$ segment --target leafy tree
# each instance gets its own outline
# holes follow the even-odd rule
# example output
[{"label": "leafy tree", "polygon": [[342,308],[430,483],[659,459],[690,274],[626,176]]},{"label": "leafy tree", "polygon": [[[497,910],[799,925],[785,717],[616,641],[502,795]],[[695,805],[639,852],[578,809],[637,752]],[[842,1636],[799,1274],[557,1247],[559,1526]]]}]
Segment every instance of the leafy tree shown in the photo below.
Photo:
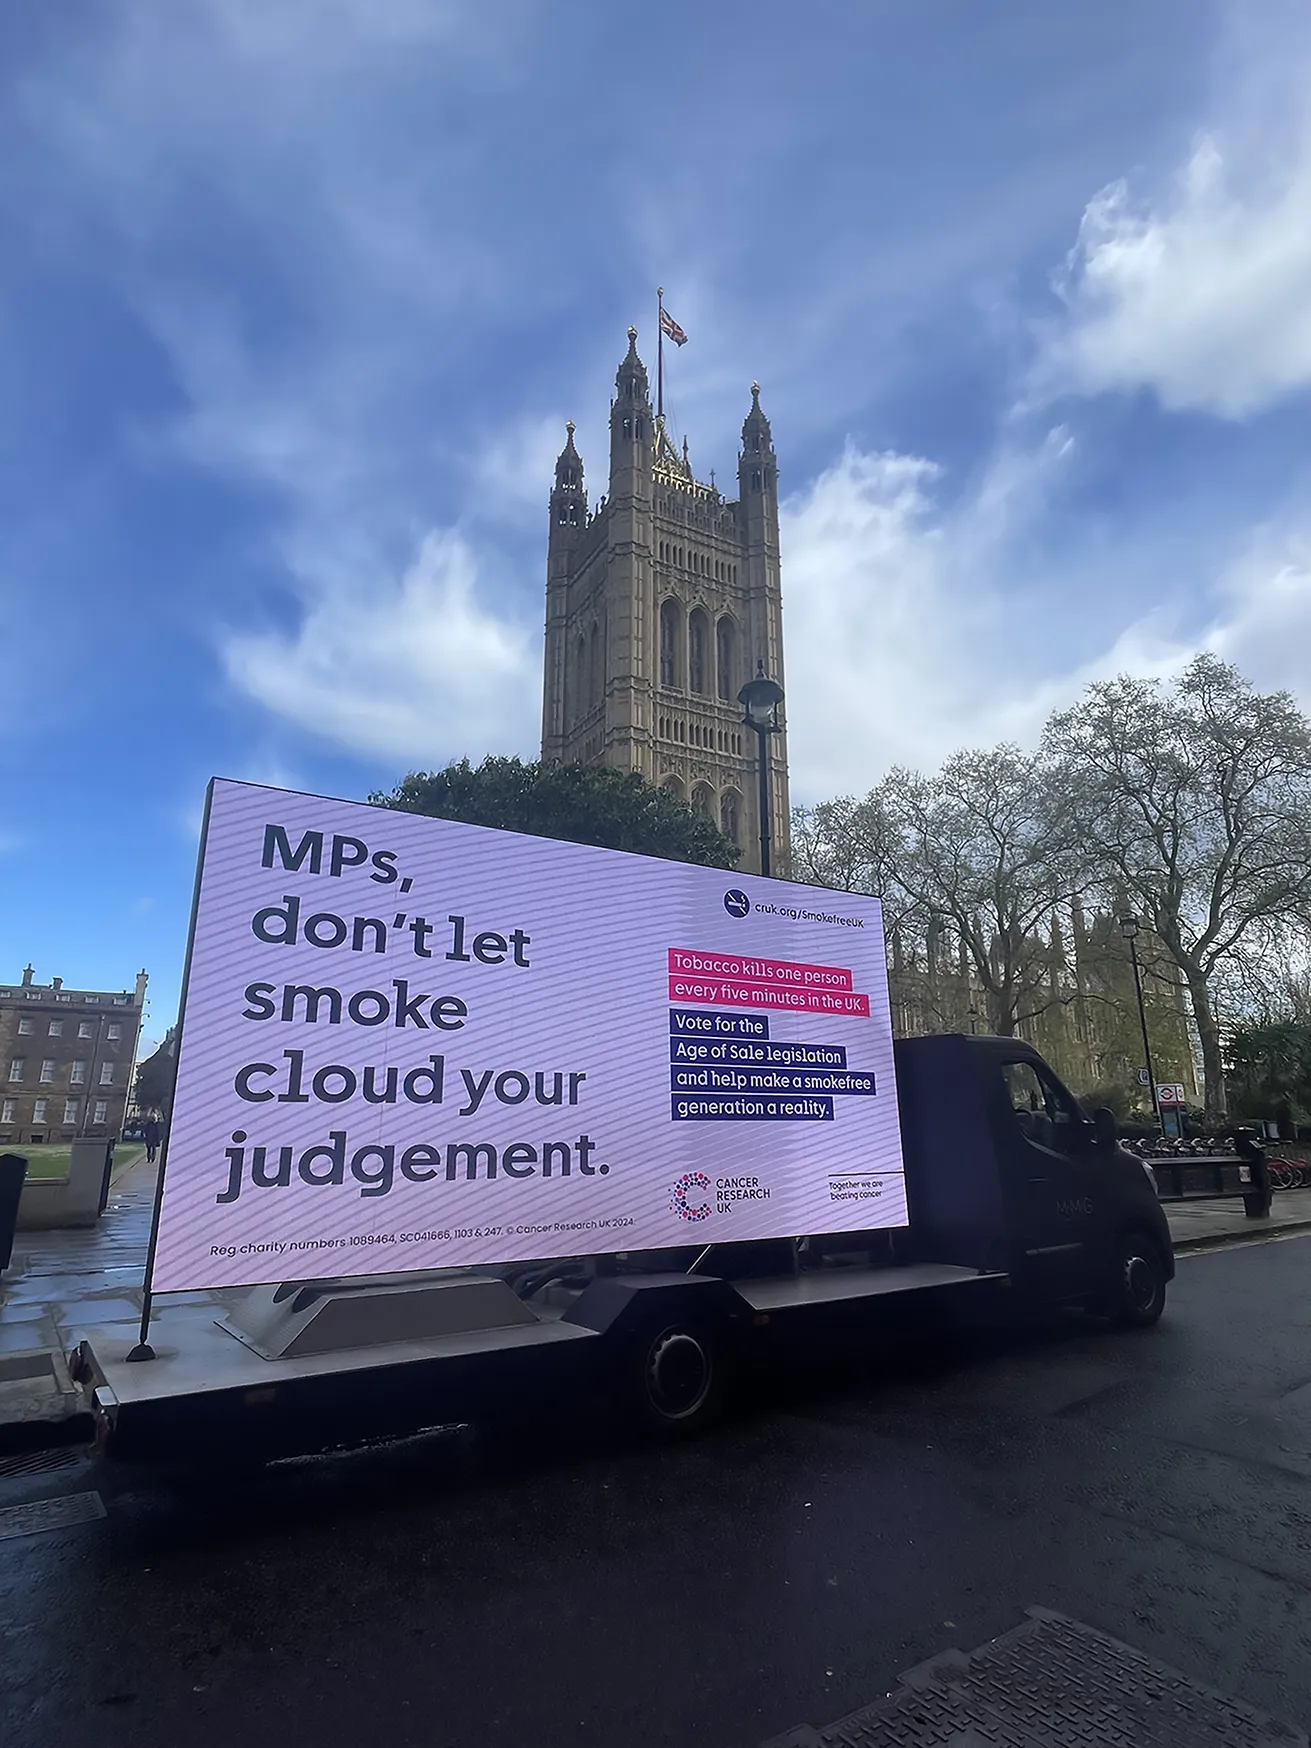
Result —
[{"label": "leafy tree", "polygon": [[584,762],[524,761],[510,757],[489,756],[476,768],[465,758],[436,773],[410,773],[390,793],[374,792],[368,799],[375,805],[485,826],[731,870],[739,859],[740,849],[712,821],[667,790],[647,783],[640,774]]},{"label": "leafy tree", "polygon": [[1304,1119],[1311,1111],[1311,1019],[1304,1015],[1238,1029],[1229,1034],[1225,1051],[1231,1100],[1242,1115],[1257,1117],[1278,1117],[1283,1123]]},{"label": "leafy tree", "polygon": [[171,1108],[176,1072],[176,1031],[170,1027],[159,1047],[139,1065],[136,1073],[134,1098],[137,1109],[143,1112],[157,1109],[167,1121]]},{"label": "leafy tree", "polygon": [[1068,797],[1086,873],[1114,906],[1126,903],[1140,913],[1186,982],[1203,1058],[1208,1121],[1224,1117],[1226,1103],[1219,1022],[1214,998],[1217,980],[1236,954],[1274,947],[1311,908],[1311,726],[1287,693],[1260,694],[1231,666],[1205,654],[1196,658],[1169,689],[1156,680],[1123,677],[1091,686],[1077,705],[1050,720],[1044,755]]}]

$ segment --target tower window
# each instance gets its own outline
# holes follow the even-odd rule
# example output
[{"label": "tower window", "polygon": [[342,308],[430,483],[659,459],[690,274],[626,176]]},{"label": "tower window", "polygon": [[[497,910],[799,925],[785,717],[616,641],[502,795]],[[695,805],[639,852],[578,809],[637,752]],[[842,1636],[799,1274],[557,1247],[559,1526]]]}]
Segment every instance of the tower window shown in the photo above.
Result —
[{"label": "tower window", "polygon": [[757,491],[761,490],[762,482],[762,475],[760,469],[753,469],[751,476],[752,491]]},{"label": "tower window", "polygon": [[708,663],[709,627],[707,618],[703,610],[697,609],[691,615],[689,621],[689,687],[692,692],[703,696],[708,694]]},{"label": "tower window", "polygon": [[679,608],[675,602],[668,599],[662,603],[660,611],[660,680],[661,686],[674,687],[680,683],[678,654],[680,623]]},{"label": "tower window", "polygon": [[[630,417],[624,417],[622,424],[622,430],[625,438],[631,438],[633,422]],[[758,486],[759,477],[757,473],[756,478]]]},{"label": "tower window", "polygon": [[735,628],[731,619],[722,616],[716,627],[716,654],[717,694],[720,700],[733,703],[736,695],[734,685],[736,661],[735,654]]}]

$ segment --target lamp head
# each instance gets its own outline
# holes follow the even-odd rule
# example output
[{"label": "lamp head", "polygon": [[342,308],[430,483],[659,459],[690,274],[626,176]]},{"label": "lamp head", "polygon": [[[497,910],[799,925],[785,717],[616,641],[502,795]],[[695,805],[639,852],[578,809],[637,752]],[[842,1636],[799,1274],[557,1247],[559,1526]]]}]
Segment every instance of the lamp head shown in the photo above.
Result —
[{"label": "lamp head", "polygon": [[763,660],[758,662],[756,675],[739,690],[738,701],[743,705],[745,724],[757,732],[773,732],[777,727],[777,707],[784,697],[783,687],[764,673]]}]

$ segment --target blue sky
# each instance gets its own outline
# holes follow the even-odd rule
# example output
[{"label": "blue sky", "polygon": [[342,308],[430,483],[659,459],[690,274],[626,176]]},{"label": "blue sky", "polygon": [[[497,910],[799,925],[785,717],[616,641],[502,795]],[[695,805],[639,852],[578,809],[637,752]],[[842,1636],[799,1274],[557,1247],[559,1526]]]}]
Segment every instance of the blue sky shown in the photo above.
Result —
[{"label": "blue sky", "polygon": [[352,797],[457,755],[537,750],[546,491],[567,416],[598,492],[608,394],[630,320],[652,357],[655,284],[692,339],[670,364],[669,404],[699,473],[730,481],[751,379],[760,379],[781,462],[790,739],[796,800],[867,789],[892,761],[929,765],[963,743],[1035,736],[1046,712],[1112,670],[1169,673],[1205,646],[1311,702],[1311,545],[1307,439],[1311,354],[1311,17],[1304,4],[1213,0],[862,0],[646,6],[518,0],[73,0],[57,9],[22,0],[0,13],[0,714],[0,973],[120,988],[144,964],[153,974],[152,1036],[174,1017],[203,787],[214,772]]}]

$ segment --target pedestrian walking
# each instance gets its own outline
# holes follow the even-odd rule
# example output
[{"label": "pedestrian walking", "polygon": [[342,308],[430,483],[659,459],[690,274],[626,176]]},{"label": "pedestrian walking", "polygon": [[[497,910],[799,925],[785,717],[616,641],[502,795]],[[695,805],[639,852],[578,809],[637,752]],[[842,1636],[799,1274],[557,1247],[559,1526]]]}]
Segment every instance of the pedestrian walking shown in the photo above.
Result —
[{"label": "pedestrian walking", "polygon": [[144,1125],[144,1137],[147,1148],[147,1163],[155,1163],[163,1134],[163,1126],[159,1118],[152,1113],[147,1119]]}]

